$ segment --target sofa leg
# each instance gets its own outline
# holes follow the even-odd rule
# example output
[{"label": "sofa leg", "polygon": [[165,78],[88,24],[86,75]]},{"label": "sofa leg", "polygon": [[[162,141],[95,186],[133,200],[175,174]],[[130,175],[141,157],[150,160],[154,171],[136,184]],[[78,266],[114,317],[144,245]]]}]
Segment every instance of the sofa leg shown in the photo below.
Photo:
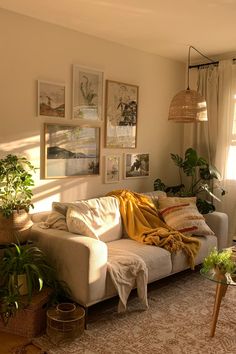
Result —
[{"label": "sofa leg", "polygon": [[84,307],[85,313],[85,330],[87,330],[87,326],[88,314],[88,307]]}]

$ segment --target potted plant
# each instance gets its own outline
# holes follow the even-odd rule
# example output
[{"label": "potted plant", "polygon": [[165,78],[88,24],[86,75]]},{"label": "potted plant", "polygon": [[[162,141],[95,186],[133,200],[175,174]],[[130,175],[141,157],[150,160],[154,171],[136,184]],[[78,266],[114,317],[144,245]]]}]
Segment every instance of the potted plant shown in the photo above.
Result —
[{"label": "potted plant", "polygon": [[37,247],[30,244],[23,245],[17,244],[13,244],[5,249],[3,257],[0,262],[0,276],[4,285],[9,285],[9,292],[13,285],[18,289],[20,295],[24,295],[28,294],[31,299],[32,291],[36,289],[40,291],[43,285],[43,279],[47,274],[51,270],[46,261],[46,258],[43,252]]},{"label": "potted plant", "polygon": [[31,172],[35,172],[36,168],[24,157],[9,154],[5,158],[0,159],[0,243],[7,243],[14,242],[18,240],[25,240],[28,236],[28,231],[32,224],[31,220],[28,214],[29,209],[34,206],[31,201],[33,194],[31,189],[34,185],[34,183]]},{"label": "potted plant", "polygon": [[[8,246],[5,250],[3,256],[0,260],[0,277],[1,281],[0,304],[0,311],[1,317],[7,321],[10,317],[14,315],[19,308],[21,303],[25,305],[31,302],[34,292],[41,291],[44,286],[52,288],[51,301],[54,303],[65,299],[70,298],[70,292],[66,284],[58,280],[55,270],[47,261],[46,255],[37,247],[31,243],[27,243],[26,245],[14,244]],[[27,300],[21,301],[23,295],[27,295]]]},{"label": "potted plant", "polygon": [[[154,190],[161,190],[165,191],[169,195],[173,195],[181,197],[186,197],[197,196],[197,205],[198,209],[202,214],[206,214],[215,210],[213,203],[213,198],[219,201],[221,200],[213,193],[214,186],[213,179],[220,180],[221,177],[219,172],[214,166],[210,165],[206,159],[202,157],[198,156],[197,152],[192,148],[188,148],[185,153],[184,158],[176,154],[171,153],[171,158],[179,170],[180,184],[173,186],[167,186],[159,179],[154,180]],[[222,196],[225,194],[225,190],[218,185],[217,187],[220,191]]]},{"label": "potted plant", "polygon": [[226,274],[226,273],[233,274],[236,272],[236,265],[234,261],[232,259],[232,250],[230,249],[225,249],[221,251],[217,251],[215,247],[210,253],[204,260],[202,270],[203,273],[207,273],[213,271],[215,275],[216,279],[224,279]]}]

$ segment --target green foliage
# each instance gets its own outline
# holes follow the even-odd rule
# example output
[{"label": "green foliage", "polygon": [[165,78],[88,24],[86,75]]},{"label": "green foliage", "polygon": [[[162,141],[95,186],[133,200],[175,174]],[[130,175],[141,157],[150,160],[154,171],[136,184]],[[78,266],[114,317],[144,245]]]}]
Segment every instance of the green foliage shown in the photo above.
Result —
[{"label": "green foliage", "polygon": [[21,307],[21,303],[19,294],[16,288],[14,292],[12,288],[10,291],[7,287],[0,286],[0,316],[5,326],[8,322],[11,316],[12,318]]},{"label": "green foliage", "polygon": [[27,283],[29,294],[29,298],[31,298],[34,289],[41,290],[43,285],[44,279],[49,276],[51,269],[48,265],[44,253],[37,247],[30,244],[23,245],[15,244],[11,244],[15,247],[8,247],[5,251],[2,259],[0,263],[0,276],[2,280],[5,285],[11,283],[11,279],[16,276],[22,274],[26,274],[27,278]]},{"label": "green foliage", "polygon": [[1,303],[0,311],[1,317],[6,320],[18,310],[20,302],[20,290],[16,282],[11,280],[17,277],[17,275],[26,274],[28,290],[28,302],[30,302],[34,291],[42,291],[43,286],[50,287],[53,291],[51,297],[51,303],[55,303],[71,297],[70,291],[66,283],[58,281],[56,271],[52,266],[48,264],[45,254],[37,247],[31,244],[22,245],[16,244],[12,244],[12,247],[8,247],[4,252],[4,254],[0,262],[0,275],[2,292],[0,294],[0,305]]},{"label": "green foliage", "polygon": [[203,272],[208,272],[212,270],[213,268],[218,267],[218,268],[223,274],[226,273],[231,273],[229,274],[235,273],[236,269],[236,265],[231,258],[232,254],[232,252],[230,249],[226,249],[222,251],[218,251],[215,247],[210,253],[204,260],[203,265]]},{"label": "green foliage", "polygon": [[0,159],[0,209],[4,216],[8,217],[12,214],[14,209],[15,210],[23,209],[29,212],[29,208],[33,206],[31,202],[33,194],[31,188],[34,184],[31,172],[30,171],[36,172],[34,166],[24,157],[17,157],[19,156],[8,154],[5,159]]},{"label": "green foliage", "polygon": [[[215,210],[215,208],[212,202],[206,199],[205,195],[209,196],[218,200],[220,200],[213,194],[211,185],[214,178],[220,180],[220,174],[218,170],[213,166],[209,164],[205,158],[198,156],[197,152],[192,148],[188,148],[185,153],[184,159],[177,154],[170,153],[171,158],[175,165],[178,167],[179,171],[180,182],[178,185],[170,186],[166,186],[159,178],[154,181],[154,190],[160,190],[164,191],[169,195],[173,195],[182,197],[197,196],[197,206],[200,212],[204,214],[211,212]],[[188,183],[186,186],[183,182],[183,174],[187,177]],[[221,194],[222,196],[226,193],[221,187]]]}]

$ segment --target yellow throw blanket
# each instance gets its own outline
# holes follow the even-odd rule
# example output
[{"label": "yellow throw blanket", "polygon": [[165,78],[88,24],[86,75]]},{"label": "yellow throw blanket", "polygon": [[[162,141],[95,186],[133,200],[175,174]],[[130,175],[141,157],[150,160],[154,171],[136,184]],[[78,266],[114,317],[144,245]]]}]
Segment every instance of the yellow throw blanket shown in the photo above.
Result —
[{"label": "yellow throw blanket", "polygon": [[160,219],[156,208],[149,198],[140,194],[126,190],[116,190],[107,194],[115,197],[119,200],[120,206],[120,210],[126,232],[131,239],[149,245],[154,245],[165,248],[167,250],[172,253],[182,249],[188,258],[188,262],[191,268],[194,269],[194,260],[199,249],[200,245],[199,241],[195,238],[185,236],[178,231],[174,230],[167,225]]}]

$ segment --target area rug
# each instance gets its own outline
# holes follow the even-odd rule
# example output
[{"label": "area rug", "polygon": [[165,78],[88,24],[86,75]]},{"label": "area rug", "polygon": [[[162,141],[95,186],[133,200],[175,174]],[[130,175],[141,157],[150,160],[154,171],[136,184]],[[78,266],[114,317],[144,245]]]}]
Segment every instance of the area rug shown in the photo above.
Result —
[{"label": "area rug", "polygon": [[93,315],[91,310],[88,328],[81,337],[69,344],[54,345],[46,335],[36,338],[32,341],[49,354],[77,354],[81,353],[90,354],[100,353],[105,354],[157,353],[164,354],[231,354],[236,353],[236,287],[229,286],[224,300],[223,298],[214,339],[209,336],[216,284],[204,278],[197,272],[187,272],[150,285],[148,292],[149,309],[145,311],[141,310],[138,298],[133,296],[129,301],[127,313],[123,314],[117,314],[117,303],[99,306]]}]

